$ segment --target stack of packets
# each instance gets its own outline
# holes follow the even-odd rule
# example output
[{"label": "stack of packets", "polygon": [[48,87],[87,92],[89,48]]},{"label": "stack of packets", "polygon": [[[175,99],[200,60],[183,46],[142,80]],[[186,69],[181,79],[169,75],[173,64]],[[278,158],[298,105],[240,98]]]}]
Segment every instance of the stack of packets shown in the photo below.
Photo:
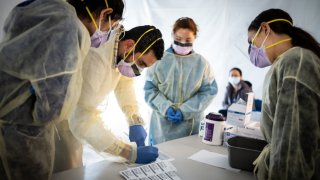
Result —
[{"label": "stack of packets", "polygon": [[249,123],[252,111],[253,101],[253,93],[248,93],[248,96],[247,101],[242,100],[241,98],[235,103],[234,103],[228,108],[227,113],[227,117],[226,122],[227,124],[239,127],[244,127]]},{"label": "stack of packets", "polygon": [[176,174],[177,170],[169,161],[160,161],[158,162],[157,162],[141,166],[127,169],[128,170],[121,171],[120,174],[127,180],[181,180],[181,178]]},{"label": "stack of packets", "polygon": [[245,127],[244,128],[235,126],[226,126],[224,133],[224,141],[223,145],[226,147],[227,146],[226,143],[229,138],[236,136],[241,136],[250,138],[257,139],[265,140],[263,135],[260,129],[260,122],[251,122]]}]

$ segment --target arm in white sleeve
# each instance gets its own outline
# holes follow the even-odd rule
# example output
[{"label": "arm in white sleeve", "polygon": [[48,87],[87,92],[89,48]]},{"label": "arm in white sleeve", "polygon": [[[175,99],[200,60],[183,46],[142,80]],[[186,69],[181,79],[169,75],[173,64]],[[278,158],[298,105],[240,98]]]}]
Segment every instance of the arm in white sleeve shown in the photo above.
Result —
[{"label": "arm in white sleeve", "polygon": [[[83,74],[83,84],[81,92],[81,96],[76,109],[72,116],[69,120],[69,125],[70,129],[75,137],[83,143],[91,145],[93,148],[99,152],[107,152],[114,155],[122,155],[124,151],[133,146],[127,144],[115,136],[110,129],[105,128],[101,117],[101,113],[98,109],[98,107],[103,100],[103,94],[104,93],[100,92],[103,83],[103,78],[100,78],[105,76],[106,69],[103,65],[102,62],[97,53],[90,51],[87,57],[84,65]],[[126,157],[130,161],[135,160],[133,156],[133,158]]]},{"label": "arm in white sleeve", "polygon": [[[69,121],[69,126],[74,136],[82,142],[91,146],[98,152],[106,152],[117,156],[121,156],[126,158],[130,162],[135,162],[136,158],[136,147],[134,143],[129,144],[123,141],[115,136],[110,129],[105,128],[101,118],[99,114],[101,113],[95,109],[89,109],[78,107],[73,117]],[[127,156],[122,154],[129,151],[132,152]]]},{"label": "arm in white sleeve", "polygon": [[114,91],[117,101],[123,112],[126,115],[127,119],[129,125],[144,125],[144,122],[139,113],[139,108],[138,103],[136,99],[136,96],[134,86],[134,79],[129,77],[121,76],[121,77]]}]

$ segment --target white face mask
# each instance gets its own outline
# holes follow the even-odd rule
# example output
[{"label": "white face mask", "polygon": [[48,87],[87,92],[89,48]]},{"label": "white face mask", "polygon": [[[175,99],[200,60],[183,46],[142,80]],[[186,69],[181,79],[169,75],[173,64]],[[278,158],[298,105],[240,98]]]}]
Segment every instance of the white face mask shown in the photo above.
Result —
[{"label": "white face mask", "polygon": [[234,86],[238,85],[240,81],[240,77],[229,77],[229,82]]}]

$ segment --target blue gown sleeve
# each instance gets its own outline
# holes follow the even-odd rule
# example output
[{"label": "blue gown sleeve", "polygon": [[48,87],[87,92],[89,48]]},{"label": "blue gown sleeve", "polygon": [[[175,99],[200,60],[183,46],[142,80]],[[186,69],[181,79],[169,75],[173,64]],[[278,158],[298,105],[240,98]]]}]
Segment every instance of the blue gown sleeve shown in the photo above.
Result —
[{"label": "blue gown sleeve", "polygon": [[145,100],[150,107],[155,110],[159,112],[164,116],[165,116],[167,110],[173,103],[169,100],[168,100],[166,96],[160,92],[157,85],[159,83],[154,72],[155,67],[151,67],[153,68],[148,69],[147,75],[147,79],[144,87],[145,95]]},{"label": "blue gown sleeve", "polygon": [[200,89],[189,99],[182,104],[179,108],[182,111],[184,120],[185,119],[192,119],[194,113],[197,113],[205,110],[208,106],[217,93],[218,89],[217,84],[213,76],[213,73],[209,65],[207,64],[204,75],[201,85]]}]

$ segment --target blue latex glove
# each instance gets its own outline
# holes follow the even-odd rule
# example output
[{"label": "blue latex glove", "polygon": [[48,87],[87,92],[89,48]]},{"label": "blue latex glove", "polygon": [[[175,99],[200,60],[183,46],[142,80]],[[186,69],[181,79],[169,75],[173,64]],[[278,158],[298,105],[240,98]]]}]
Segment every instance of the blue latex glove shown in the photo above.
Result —
[{"label": "blue latex glove", "polygon": [[147,134],[144,128],[140,125],[132,125],[134,126],[130,126],[129,131],[129,138],[131,142],[136,142],[136,143],[138,147],[141,146],[145,146],[145,141]]},{"label": "blue latex glove", "polygon": [[175,110],[174,108],[170,107],[169,107],[166,113],[167,117],[168,120],[174,123],[178,123],[182,121],[183,119],[183,115],[180,109]]},{"label": "blue latex glove", "polygon": [[154,161],[158,158],[159,154],[158,153],[158,148],[153,146],[139,146],[141,147],[137,147],[137,158],[135,163],[142,164],[150,163]]},{"label": "blue latex glove", "polygon": [[168,120],[172,122],[175,122],[176,120],[175,116],[176,112],[174,108],[173,107],[169,107],[167,110],[166,115]]},{"label": "blue latex glove", "polygon": [[179,122],[183,121],[183,115],[181,110],[179,109],[177,109],[176,112],[175,116],[176,120],[175,124],[176,123],[181,123]]},{"label": "blue latex glove", "polygon": [[171,107],[169,107],[166,112],[166,115],[169,117],[174,117],[176,112],[175,113],[175,109]]}]

